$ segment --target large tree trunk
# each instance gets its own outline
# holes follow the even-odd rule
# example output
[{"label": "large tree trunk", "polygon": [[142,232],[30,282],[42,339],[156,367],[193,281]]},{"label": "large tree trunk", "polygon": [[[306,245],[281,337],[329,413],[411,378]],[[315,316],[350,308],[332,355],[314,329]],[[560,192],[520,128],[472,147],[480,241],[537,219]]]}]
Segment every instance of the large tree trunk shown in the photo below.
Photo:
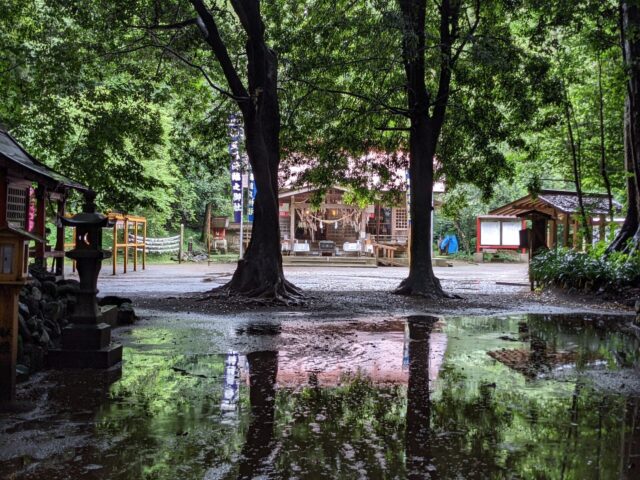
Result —
[{"label": "large tree trunk", "polygon": [[447,296],[443,290],[439,281],[433,272],[431,239],[433,190],[433,166],[434,148],[431,130],[425,118],[417,118],[413,121],[410,136],[410,156],[411,202],[410,208],[411,224],[411,255],[409,275],[394,292],[400,294],[430,297],[443,297]]},{"label": "large tree trunk", "polygon": [[639,207],[640,197],[637,192],[633,166],[633,158],[631,142],[629,115],[629,104],[628,99],[625,105],[624,150],[625,152],[625,168],[627,172],[627,182],[628,207],[624,223],[613,241],[608,247],[607,252],[622,251],[626,249],[629,241],[637,234],[639,226]]},{"label": "large tree trunk", "polygon": [[409,275],[394,292],[406,295],[415,295],[436,298],[449,296],[443,290],[433,271],[432,264],[431,226],[432,222],[434,168],[433,164],[436,148],[444,120],[446,105],[448,101],[451,76],[451,42],[450,25],[457,17],[457,12],[453,11],[448,0],[443,0],[441,10],[441,23],[440,27],[441,57],[439,84],[433,115],[430,111],[430,97],[425,80],[425,30],[426,0],[398,0],[403,18],[403,59],[407,80],[406,87],[409,116],[411,125],[409,143],[411,194],[410,214],[411,218],[411,254]]},{"label": "large tree trunk", "polygon": [[[243,258],[239,261],[238,266],[230,282],[221,288],[230,293],[242,294],[254,298],[260,298],[287,303],[294,302],[300,298],[300,290],[284,279],[280,242],[279,215],[277,191],[277,166],[274,172],[270,166],[270,155],[264,137],[264,127],[259,119],[245,117],[245,130],[247,154],[253,170],[257,193],[254,203],[254,217],[251,240]],[[274,189],[274,177],[276,183]]]},{"label": "large tree trunk", "polygon": [[282,265],[278,211],[278,169],[280,161],[279,135],[280,131],[280,118],[277,85],[277,55],[267,47],[264,35],[265,29],[261,16],[259,0],[232,0],[231,4],[247,36],[246,49],[248,86],[245,87],[228,53],[212,15],[201,0],[191,0],[199,17],[199,26],[206,41],[211,47],[218,60],[243,117],[244,123],[247,155],[255,178],[257,193],[254,203],[254,218],[251,241],[230,282],[218,289],[225,293],[287,304],[299,301],[302,297],[300,290],[285,280]]},{"label": "large tree trunk", "polygon": [[627,182],[628,202],[627,214],[623,225],[617,236],[609,247],[608,251],[624,251],[630,248],[634,252],[640,245],[640,225],[639,221],[640,211],[640,9],[635,3],[623,0],[620,5],[623,58],[627,72],[627,98],[625,104],[625,163],[628,174]]}]

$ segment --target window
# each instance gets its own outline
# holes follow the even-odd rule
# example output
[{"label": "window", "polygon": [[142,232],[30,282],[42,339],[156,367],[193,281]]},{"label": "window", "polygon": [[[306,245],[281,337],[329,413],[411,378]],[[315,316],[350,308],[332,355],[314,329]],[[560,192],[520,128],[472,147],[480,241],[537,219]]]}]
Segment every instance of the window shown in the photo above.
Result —
[{"label": "window", "polygon": [[395,212],[396,216],[395,217],[395,228],[398,229],[407,229],[408,227],[408,220],[407,209],[396,208]]},{"label": "window", "polygon": [[7,215],[7,219],[10,224],[16,227],[25,229],[27,197],[27,188],[18,188],[9,186],[8,189]]}]

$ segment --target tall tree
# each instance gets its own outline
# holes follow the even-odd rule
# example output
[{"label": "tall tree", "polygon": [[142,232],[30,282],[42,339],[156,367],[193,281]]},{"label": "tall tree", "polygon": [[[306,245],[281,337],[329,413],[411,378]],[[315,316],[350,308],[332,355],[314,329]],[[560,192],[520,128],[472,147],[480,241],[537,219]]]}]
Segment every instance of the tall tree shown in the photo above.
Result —
[{"label": "tall tree", "polygon": [[247,155],[255,177],[257,192],[254,204],[254,218],[251,239],[244,258],[240,260],[231,281],[221,288],[226,292],[288,303],[301,298],[301,291],[284,278],[280,245],[278,194],[278,169],[280,162],[280,109],[278,95],[278,61],[276,53],[267,45],[259,0],[231,0],[231,4],[246,35],[246,86],[228,52],[227,46],[221,37],[213,9],[209,9],[202,0],[190,0],[198,16],[196,22],[204,39],[219,63],[230,90],[230,94],[241,111],[245,129]]},{"label": "tall tree", "polygon": [[637,1],[629,0],[621,0],[620,5],[620,19],[623,59],[627,75],[627,92],[625,104],[624,131],[624,152],[627,177],[628,206],[625,221],[617,236],[609,247],[609,251],[623,251],[629,249],[636,251],[640,245],[640,6]]},{"label": "tall tree", "polygon": [[[254,204],[254,219],[250,243],[231,280],[219,289],[222,293],[285,303],[295,302],[301,299],[301,291],[285,279],[282,266],[278,212],[278,169],[280,162],[280,136],[281,124],[278,85],[278,57],[268,44],[260,0],[234,0],[220,5],[199,0],[168,0],[161,2],[141,0],[132,7],[126,2],[119,3],[125,11],[133,10],[127,14],[130,29],[143,30],[146,40],[138,39],[130,45],[129,50],[153,47],[168,57],[181,62],[206,80],[207,85],[218,95],[235,104],[235,110],[240,111],[244,126],[246,152],[255,178],[257,193]],[[231,113],[229,108],[212,109],[222,127],[224,122],[219,115],[220,111]]]},{"label": "tall tree", "polygon": [[[409,170],[412,187],[410,211],[411,221],[411,258],[409,276],[401,283],[396,292],[402,294],[440,297],[447,296],[435,275],[432,266],[432,248],[430,240],[432,223],[434,170],[434,160],[438,143],[444,122],[450,94],[453,66],[462,50],[454,51],[454,43],[459,39],[462,2],[455,0],[443,0],[439,9],[439,26],[438,49],[440,54],[437,87],[435,91],[429,91],[426,80],[425,58],[426,44],[425,37],[427,0],[399,0],[399,6],[402,12],[403,30],[402,54],[406,78],[406,92],[409,123]],[[478,1],[472,14],[474,19],[467,35],[473,35],[480,19],[480,4]]]},{"label": "tall tree", "polygon": [[[298,109],[306,109],[307,114],[296,117],[299,132],[304,124],[313,133],[296,147],[309,158],[318,158],[319,168],[309,172],[305,180],[324,186],[348,178],[360,192],[370,187],[370,178],[374,175],[393,184],[396,169],[409,166],[411,181],[412,252],[409,276],[396,291],[401,294],[435,297],[446,296],[431,268],[430,230],[433,179],[445,175],[448,187],[467,181],[480,187],[485,198],[490,196],[498,180],[510,171],[503,148],[516,143],[537,102],[531,100],[545,74],[545,63],[533,61],[517,46],[511,26],[516,15],[509,1],[444,1],[442,7],[427,1],[355,2],[345,0],[331,3],[331,13],[327,13],[319,1],[305,10],[306,18],[305,28],[296,39],[293,56],[289,54],[285,78],[300,87]],[[307,61],[294,51],[305,47],[315,40],[314,56]],[[364,158],[377,160],[361,165],[355,160]],[[376,38],[375,49],[371,48],[371,37]]]}]

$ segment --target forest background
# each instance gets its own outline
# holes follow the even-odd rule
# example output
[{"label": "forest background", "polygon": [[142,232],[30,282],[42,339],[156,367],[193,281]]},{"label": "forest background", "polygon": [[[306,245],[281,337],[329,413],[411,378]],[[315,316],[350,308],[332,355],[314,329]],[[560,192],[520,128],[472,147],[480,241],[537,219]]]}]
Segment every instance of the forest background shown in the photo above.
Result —
[{"label": "forest background", "polygon": [[[174,233],[182,222],[196,230],[202,226],[207,205],[217,214],[227,215],[231,211],[227,122],[236,105],[216,88],[223,83],[220,68],[201,45],[198,30],[182,28],[153,28],[153,11],[187,8],[182,1],[82,2],[54,0],[6,0],[0,3],[0,120],[31,153],[55,169],[97,190],[100,209],[140,214],[148,217],[151,237]],[[450,109],[437,153],[448,188],[436,226],[436,236],[451,230],[459,234],[463,246],[474,248],[475,216],[522,195],[545,188],[575,190],[576,176],[583,192],[611,192],[612,196],[626,205],[623,135],[625,75],[620,44],[618,3],[614,1],[505,1],[491,3],[488,16],[480,28],[469,34],[469,45],[454,74]],[[405,144],[402,117],[388,117],[390,106],[403,104],[397,86],[402,86],[401,38],[393,2],[313,1],[272,0],[262,6],[270,43],[278,54],[282,124],[283,172],[302,162],[314,166],[300,179],[323,188],[346,178],[357,200],[378,198],[389,193],[368,190],[365,180],[373,174],[389,180],[398,166],[405,166],[403,156],[397,154]],[[209,2],[221,11],[219,24],[227,43],[241,46],[242,36],[232,28],[234,20],[227,2]],[[387,152],[384,162],[358,163],[355,172],[347,160],[373,150]]]}]

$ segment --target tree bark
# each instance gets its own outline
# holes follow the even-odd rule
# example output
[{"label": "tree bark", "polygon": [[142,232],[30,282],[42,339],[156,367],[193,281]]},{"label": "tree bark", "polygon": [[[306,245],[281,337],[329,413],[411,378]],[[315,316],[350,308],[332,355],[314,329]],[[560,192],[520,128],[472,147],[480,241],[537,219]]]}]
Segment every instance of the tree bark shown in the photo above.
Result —
[{"label": "tree bark", "polygon": [[431,228],[432,222],[434,169],[433,164],[436,148],[444,120],[450,91],[452,46],[453,36],[451,30],[456,28],[459,2],[453,8],[449,0],[443,0],[441,9],[440,38],[440,48],[441,60],[438,87],[433,112],[430,111],[430,94],[425,83],[425,32],[426,0],[398,0],[403,19],[403,60],[407,80],[406,87],[410,123],[409,144],[409,168],[411,187],[411,255],[409,276],[401,282],[395,293],[406,295],[415,295],[434,298],[452,297],[445,293],[433,271],[432,262]]},{"label": "tree bark", "polygon": [[627,173],[626,185],[628,200],[628,207],[624,223],[615,238],[609,246],[606,252],[611,253],[615,251],[624,251],[627,247],[629,242],[638,231],[640,225],[639,220],[639,204],[640,200],[637,192],[633,166],[633,158],[631,141],[630,126],[629,102],[626,100],[625,105],[624,147],[625,163],[625,169]]},{"label": "tree bark", "polygon": [[209,201],[206,205],[205,210],[203,225],[201,236],[201,241],[206,243],[208,239],[211,232],[211,215],[212,205]]},{"label": "tree bark", "polygon": [[627,177],[628,208],[624,224],[616,237],[609,247],[607,252],[620,251],[636,251],[640,245],[640,117],[640,8],[633,2],[622,0],[620,4],[620,18],[623,59],[627,73],[627,96],[625,104],[625,164],[628,176]]},{"label": "tree bark", "polygon": [[218,60],[243,117],[247,155],[255,178],[257,193],[254,202],[254,218],[251,241],[230,282],[216,290],[231,295],[239,295],[260,300],[287,304],[296,303],[302,299],[301,291],[285,279],[282,266],[278,204],[278,169],[280,161],[280,117],[277,87],[277,56],[267,45],[264,37],[265,29],[261,16],[259,0],[232,0],[231,4],[247,36],[246,46],[248,87],[245,87],[228,54],[226,46],[220,36],[213,16],[201,0],[190,0],[199,16],[198,24],[207,42]]}]

